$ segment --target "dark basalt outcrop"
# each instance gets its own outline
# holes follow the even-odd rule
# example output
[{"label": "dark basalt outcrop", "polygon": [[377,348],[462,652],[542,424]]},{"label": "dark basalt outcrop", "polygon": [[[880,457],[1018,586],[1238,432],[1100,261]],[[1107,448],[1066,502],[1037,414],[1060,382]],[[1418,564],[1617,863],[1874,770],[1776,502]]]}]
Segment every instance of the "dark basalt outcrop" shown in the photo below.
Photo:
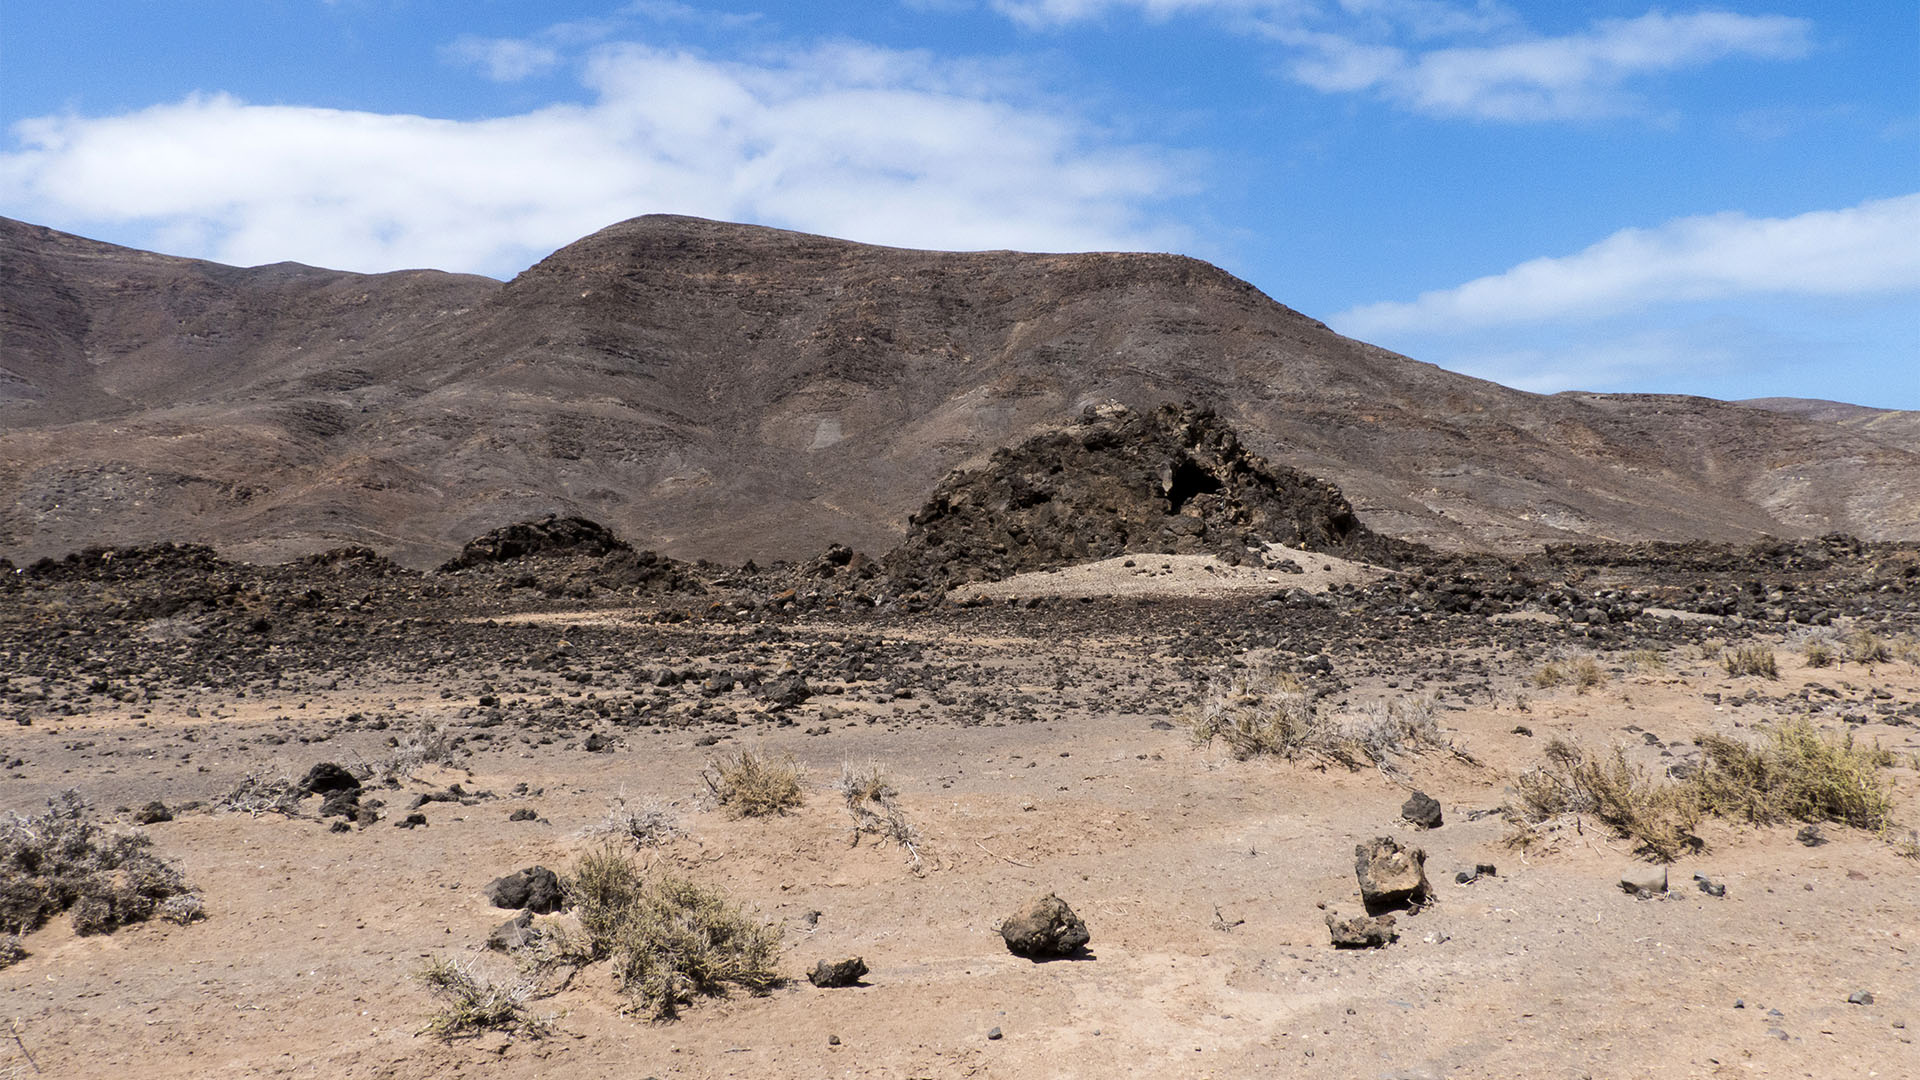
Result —
[{"label": "dark basalt outcrop", "polygon": [[1268,542],[1317,551],[1391,555],[1395,545],[1371,534],[1335,485],[1260,457],[1246,447],[1232,427],[1210,410],[1187,404],[1142,413],[1117,405],[1089,409],[1074,424],[995,452],[984,467],[951,473],[909,522],[907,540],[886,559],[892,576],[949,585],[976,580],[994,580],[1025,571],[1134,553],[1213,554],[1233,563],[1258,558]]},{"label": "dark basalt outcrop", "polygon": [[[502,526],[466,542],[460,555],[439,567],[439,574],[487,570],[518,575],[514,581],[557,597],[584,598],[595,590],[701,593],[705,589],[688,565],[650,550],[637,550],[603,525],[582,517],[551,515]],[[526,573],[521,560],[535,560],[540,571],[537,577]]]},{"label": "dark basalt outcrop", "polygon": [[578,516],[563,517],[551,514],[538,519],[519,522],[497,528],[468,541],[458,555],[438,568],[445,573],[493,563],[503,563],[534,556],[558,554],[568,555],[603,556],[632,548],[603,525]]}]

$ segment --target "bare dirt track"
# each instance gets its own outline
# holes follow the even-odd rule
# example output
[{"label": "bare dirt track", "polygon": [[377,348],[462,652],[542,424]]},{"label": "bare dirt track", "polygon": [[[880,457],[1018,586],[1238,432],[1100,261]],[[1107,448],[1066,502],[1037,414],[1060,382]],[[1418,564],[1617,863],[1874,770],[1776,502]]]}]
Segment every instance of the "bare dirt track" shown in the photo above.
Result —
[{"label": "bare dirt track", "polygon": [[[144,831],[205,895],[208,919],[79,937],[60,919],[23,939],[29,956],[0,972],[1,1071],[62,1076],[1042,1077],[1172,1076],[1485,1077],[1912,1076],[1920,1008],[1920,866],[1885,837],[1828,824],[1820,847],[1797,842],[1798,822],[1763,828],[1709,818],[1664,899],[1633,899],[1615,883],[1646,863],[1593,818],[1563,820],[1517,851],[1498,809],[1553,736],[1622,747],[1653,773],[1697,758],[1696,735],[1746,735],[1796,715],[1894,751],[1895,819],[1919,824],[1920,670],[1907,660],[1807,668],[1791,627],[1709,614],[1689,623],[1646,615],[1588,624],[1528,601],[1507,615],[1447,614],[1406,574],[1322,593],[989,602],[795,609],[592,591],[583,599],[514,582],[560,563],[465,575],[208,566],[191,575],[152,570],[112,580],[41,575],[0,598],[5,701],[0,804],[25,814],[72,786],[120,828]],[[687,834],[641,857],[718,887],[784,928],[784,989],[698,1004],[672,1024],[628,1015],[603,963],[531,1007],[557,1017],[551,1037],[438,1040],[418,1033],[436,1006],[414,975],[431,957],[478,958],[479,969],[509,980],[515,961],[482,945],[505,913],[481,895],[488,880],[535,863],[566,871],[616,797],[673,800]],[[1181,716],[1232,663],[1253,659],[1299,672],[1330,710],[1425,698],[1455,749],[1394,755],[1382,769],[1232,757],[1191,744]],[[449,733],[447,759],[386,790],[378,823],[334,833],[308,797],[297,816],[216,812],[212,804],[248,775],[297,777],[318,761],[375,762],[423,724]],[[1357,909],[1353,846],[1384,834],[1424,847],[1438,902],[1399,921],[1400,940],[1376,952],[1332,949],[1320,904]],[[700,800],[702,765],[741,746],[792,755],[809,767],[807,804],[787,817],[736,820]],[[827,785],[845,761],[887,766],[924,841],[919,874],[898,847],[862,838]],[[1049,890],[1068,900],[1093,932],[1089,956],[1037,964],[1008,954],[994,924],[1023,900]],[[1834,603],[1836,629],[1912,630],[1903,592]],[[1731,677],[1711,655],[1720,639],[1773,646],[1781,678]],[[872,967],[862,987],[819,991],[799,976],[818,959],[858,954]],[[1548,659],[1594,656],[1605,679],[1583,692],[1530,681]],[[1439,798],[1446,823],[1420,832],[1399,818],[1412,788]],[[454,785],[469,798],[424,803],[425,828],[395,828],[416,798]],[[175,820],[135,827],[127,814],[155,798],[176,809]],[[213,604],[157,605],[191,579],[206,582]],[[776,706],[770,692],[796,672],[811,696]],[[1727,886],[1724,898],[1694,888],[1695,872]]]}]

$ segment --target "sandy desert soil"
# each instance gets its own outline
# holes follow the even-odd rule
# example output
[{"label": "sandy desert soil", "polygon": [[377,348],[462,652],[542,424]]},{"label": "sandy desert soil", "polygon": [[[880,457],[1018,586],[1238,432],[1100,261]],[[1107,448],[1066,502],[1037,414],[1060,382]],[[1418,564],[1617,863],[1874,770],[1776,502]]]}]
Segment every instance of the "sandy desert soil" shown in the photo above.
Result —
[{"label": "sandy desert soil", "polygon": [[[645,603],[534,603],[508,591],[457,604],[423,588],[413,607],[369,605],[282,641],[279,621],[226,670],[192,654],[201,627],[179,614],[78,629],[43,597],[5,642],[13,719],[0,734],[0,805],[25,814],[72,787],[118,828],[144,831],[204,894],[209,918],[184,926],[153,921],[81,938],[61,918],[24,939],[29,956],[0,972],[0,1076],[429,1077],[1895,1077],[1920,1075],[1920,865],[1887,837],[1829,824],[1820,847],[1796,841],[1798,826],[1703,825],[1707,851],[1673,864],[1668,896],[1636,900],[1616,882],[1648,865],[1594,820],[1568,820],[1518,851],[1498,810],[1553,735],[1624,748],[1651,771],[1691,758],[1700,733],[1743,734],[1796,714],[1894,750],[1895,818],[1920,825],[1920,669],[1905,662],[1809,669],[1781,629],[1648,618],[1604,639],[1560,618],[1361,617],[1331,601],[1203,595],[941,608],[920,614],[811,612],[772,626],[713,620],[659,623]],[[784,989],[698,1004],[672,1024],[628,1015],[603,963],[532,1006],[557,1029],[543,1040],[492,1034],[445,1043],[419,1033],[435,1006],[415,975],[431,957],[455,957],[509,981],[515,961],[483,945],[506,915],[481,895],[488,880],[534,864],[565,871],[616,798],[671,800],[686,835],[642,857],[712,884],[784,927]],[[1427,698],[1454,748],[1393,757],[1383,769],[1235,759],[1191,743],[1180,717],[1230,663],[1266,658],[1302,673],[1334,709]],[[387,790],[379,823],[334,833],[306,799],[298,816],[216,812],[213,803],[249,775],[297,777],[314,763],[378,761],[395,733],[437,723],[458,737],[448,759]],[[1384,834],[1424,848],[1438,902],[1400,920],[1400,940],[1377,952],[1332,949],[1321,904],[1357,910],[1354,845]],[[807,804],[787,817],[735,820],[702,800],[701,766],[739,747],[792,755],[809,768]],[[827,785],[845,761],[884,763],[924,839],[922,868],[871,836],[851,844],[850,819]],[[994,925],[1021,901],[1050,890],[1071,903],[1093,934],[1086,957],[1037,964],[1008,954]],[[783,672],[806,674],[812,697],[772,710],[750,685],[709,683],[713,672]],[[1774,646],[1781,678],[1731,678],[1709,655],[1717,638]],[[1528,681],[1550,657],[1595,656],[1607,680],[1583,693]],[[872,969],[861,987],[819,991],[800,977],[816,960],[858,954]],[[1445,824],[1420,832],[1399,817],[1416,787],[1442,802]],[[413,797],[456,784],[472,798],[424,804],[426,828],[395,828]],[[129,812],[156,798],[177,809],[175,820],[136,827]],[[1695,872],[1727,886],[1719,899],[1692,887]],[[1498,871],[1459,885],[1454,874],[1485,862]]]},{"label": "sandy desert soil", "polygon": [[1275,544],[1267,546],[1266,561],[1285,570],[1256,565],[1230,565],[1211,555],[1127,555],[1043,571],[1019,574],[1000,581],[964,584],[948,594],[958,601],[977,597],[995,600],[1036,597],[1219,597],[1237,593],[1270,595],[1282,588],[1320,594],[1344,584],[1362,585],[1379,579],[1385,572],[1376,567],[1331,555],[1298,550]]}]

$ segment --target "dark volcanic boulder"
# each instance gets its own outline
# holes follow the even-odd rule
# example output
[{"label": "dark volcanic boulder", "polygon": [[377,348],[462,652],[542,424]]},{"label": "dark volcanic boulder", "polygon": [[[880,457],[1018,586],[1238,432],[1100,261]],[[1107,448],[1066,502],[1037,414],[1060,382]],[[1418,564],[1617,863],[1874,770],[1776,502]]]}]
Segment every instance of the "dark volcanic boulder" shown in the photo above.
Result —
[{"label": "dark volcanic boulder", "polygon": [[532,927],[533,912],[522,909],[518,914],[497,926],[488,936],[487,948],[497,951],[510,953],[525,947],[538,937],[538,931]]},{"label": "dark volcanic boulder", "polygon": [[812,696],[812,690],[803,676],[796,675],[789,677],[783,677],[762,684],[758,696],[773,709],[782,709],[794,707],[802,704]]},{"label": "dark volcanic boulder", "polygon": [[1115,405],[1089,410],[1071,426],[995,452],[985,467],[951,473],[910,521],[907,539],[886,559],[889,575],[901,580],[946,585],[1001,578],[1029,570],[1132,553],[1211,553],[1236,563],[1268,541],[1312,550],[1383,554],[1394,546],[1367,531],[1335,485],[1255,456],[1211,409],[1168,405],[1146,414]]},{"label": "dark volcanic boulder", "polygon": [[545,867],[534,866],[494,880],[486,886],[485,895],[496,908],[521,909],[538,913],[549,913],[563,909],[565,905],[563,890],[556,874]]},{"label": "dark volcanic boulder", "polygon": [[1343,917],[1331,911],[1325,916],[1333,945],[1337,948],[1381,948],[1397,938],[1394,915]]},{"label": "dark volcanic boulder", "polygon": [[630,551],[631,547],[602,525],[581,517],[548,515],[543,518],[511,524],[491,531],[467,542],[460,554],[441,566],[441,572],[455,571],[488,564],[506,562],[530,556],[554,554],[597,556]]},{"label": "dark volcanic boulder", "polygon": [[362,784],[345,768],[333,762],[323,762],[313,765],[299,783],[299,790],[304,793],[327,795],[338,792],[358,791]]},{"label": "dark volcanic boulder", "polygon": [[1004,920],[1000,931],[1009,951],[1034,960],[1072,955],[1082,950],[1091,939],[1085,925],[1064,901],[1049,893],[1030,902]]},{"label": "dark volcanic boulder", "polygon": [[1401,815],[1403,819],[1420,828],[1427,829],[1439,828],[1443,823],[1443,813],[1440,802],[1423,792],[1416,790],[1401,807]]},{"label": "dark volcanic boulder", "polygon": [[591,575],[592,582],[602,587],[651,591],[704,592],[705,588],[686,564],[649,550],[636,551],[624,546],[602,560]]},{"label": "dark volcanic boulder", "polygon": [[849,957],[836,962],[820,960],[808,974],[808,979],[816,988],[844,988],[858,985],[860,979],[870,970],[862,957]]}]

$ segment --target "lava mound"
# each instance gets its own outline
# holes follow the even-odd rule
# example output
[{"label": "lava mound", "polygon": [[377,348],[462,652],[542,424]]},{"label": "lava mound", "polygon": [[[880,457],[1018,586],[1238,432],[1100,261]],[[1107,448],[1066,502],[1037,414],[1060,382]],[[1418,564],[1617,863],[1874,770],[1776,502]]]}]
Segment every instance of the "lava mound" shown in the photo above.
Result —
[{"label": "lava mound", "polygon": [[581,555],[595,557],[632,549],[605,526],[582,517],[550,515],[543,518],[506,525],[469,540],[460,553],[438,568],[444,573],[539,555]]},{"label": "lava mound", "polygon": [[1003,578],[1019,572],[1133,553],[1213,554],[1233,564],[1256,556],[1268,542],[1311,550],[1352,553],[1374,539],[1334,484],[1268,461],[1246,449],[1232,427],[1206,408],[1166,405],[1146,415],[1115,404],[1088,410],[1069,427],[996,451],[984,468],[951,473],[910,521],[907,539],[886,560],[893,576],[946,585]]},{"label": "lava mound", "polygon": [[[596,588],[627,592],[652,591],[699,593],[705,589],[688,565],[650,550],[638,550],[603,525],[581,517],[551,515],[501,526],[467,542],[458,556],[439,567],[440,574],[467,571],[483,572],[488,568],[520,575],[516,580],[556,596],[587,597]],[[525,559],[538,559],[541,574],[537,577],[511,567]]]}]

